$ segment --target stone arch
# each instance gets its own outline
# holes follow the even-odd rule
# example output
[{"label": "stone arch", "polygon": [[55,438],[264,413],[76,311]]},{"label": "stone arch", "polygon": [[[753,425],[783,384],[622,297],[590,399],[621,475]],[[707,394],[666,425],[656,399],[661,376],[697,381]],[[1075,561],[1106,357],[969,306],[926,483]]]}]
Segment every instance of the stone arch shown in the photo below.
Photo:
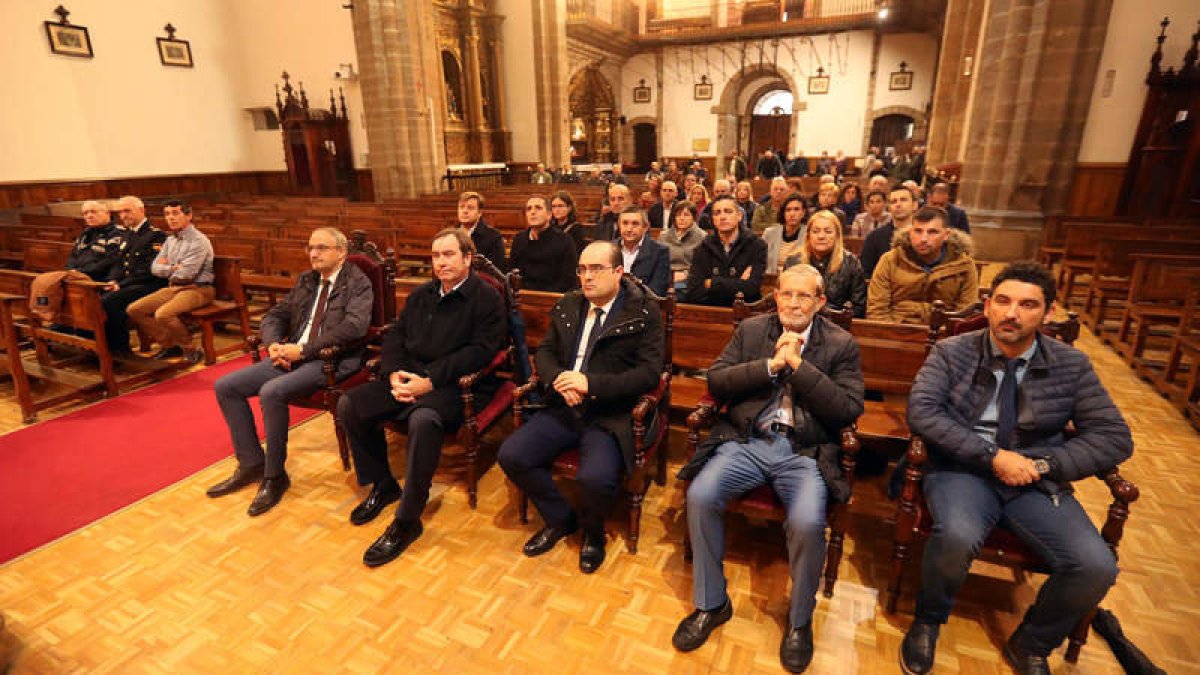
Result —
[{"label": "stone arch", "polygon": [[[794,76],[787,71],[772,64],[750,64],[734,74],[723,87],[718,103],[712,107],[711,112],[718,116],[717,157],[725,157],[734,149],[744,149],[749,139],[749,124],[754,102],[765,92],[779,87],[780,81],[799,102],[801,91]],[[789,153],[794,151],[798,127],[798,113],[794,111],[791,118],[788,149]],[[743,97],[749,90],[753,94],[748,100]]]},{"label": "stone arch", "polygon": [[868,150],[872,131],[875,121],[883,116],[898,114],[912,117],[914,126],[913,135],[914,140],[919,139],[923,144],[927,138],[928,124],[927,116],[924,111],[907,106],[888,106],[872,110],[869,114],[863,129],[862,155],[866,154]]}]

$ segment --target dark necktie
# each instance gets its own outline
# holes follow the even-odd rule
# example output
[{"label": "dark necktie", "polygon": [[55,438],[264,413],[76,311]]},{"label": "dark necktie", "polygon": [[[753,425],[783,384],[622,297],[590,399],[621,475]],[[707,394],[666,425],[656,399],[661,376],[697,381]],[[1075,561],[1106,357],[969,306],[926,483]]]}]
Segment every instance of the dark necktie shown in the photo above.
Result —
[{"label": "dark necktie", "polygon": [[1012,450],[1013,436],[1016,427],[1018,410],[1018,387],[1016,374],[1019,367],[1024,364],[1024,359],[1015,358],[1005,360],[1005,369],[998,395],[998,410],[997,431],[995,441],[1000,448]]},{"label": "dark necktie", "polygon": [[321,288],[316,302],[316,306],[311,325],[309,339],[315,338],[320,332],[328,298],[330,284],[329,280],[321,280]]},{"label": "dark necktie", "polygon": [[600,334],[603,323],[604,310],[598,306],[593,309],[594,319],[593,324],[587,336],[585,345],[584,358],[580,368],[586,371],[593,347]]}]

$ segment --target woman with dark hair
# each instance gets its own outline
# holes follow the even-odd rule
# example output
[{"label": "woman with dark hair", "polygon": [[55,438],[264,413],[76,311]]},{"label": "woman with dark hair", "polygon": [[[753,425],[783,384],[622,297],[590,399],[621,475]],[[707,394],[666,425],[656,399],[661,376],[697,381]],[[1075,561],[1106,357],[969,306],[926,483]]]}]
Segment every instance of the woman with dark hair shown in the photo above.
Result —
[{"label": "woman with dark hair", "polygon": [[806,210],[803,196],[794,191],[784,199],[779,208],[776,216],[777,224],[766,228],[761,235],[768,247],[766,274],[776,274],[783,269],[785,261],[791,256],[798,254],[804,235],[804,219]]},{"label": "woman with dark hair", "polygon": [[703,241],[707,234],[698,224],[699,212],[695,204],[687,200],[676,202],[672,210],[671,226],[660,233],[658,240],[669,248],[673,287],[681,294],[685,290],[687,278],[695,248]]},{"label": "woman with dark hair", "polygon": [[550,202],[551,215],[550,226],[556,228],[569,236],[574,243],[577,253],[581,252],[586,244],[582,225],[577,220],[577,214],[572,196],[567,191],[557,191]]},{"label": "woman with dark hair", "polygon": [[852,305],[855,317],[861,318],[865,316],[867,300],[867,286],[864,271],[857,257],[844,248],[841,223],[837,215],[828,210],[820,210],[810,216],[799,251],[786,260],[785,266],[801,263],[811,265],[820,271],[825,283],[825,295],[828,305],[840,310],[848,300]]},{"label": "woman with dark hair", "polygon": [[846,218],[843,222],[843,226],[853,222],[856,217],[863,209],[860,187],[856,183],[849,182],[843,187],[840,199],[839,206],[845,214]]}]

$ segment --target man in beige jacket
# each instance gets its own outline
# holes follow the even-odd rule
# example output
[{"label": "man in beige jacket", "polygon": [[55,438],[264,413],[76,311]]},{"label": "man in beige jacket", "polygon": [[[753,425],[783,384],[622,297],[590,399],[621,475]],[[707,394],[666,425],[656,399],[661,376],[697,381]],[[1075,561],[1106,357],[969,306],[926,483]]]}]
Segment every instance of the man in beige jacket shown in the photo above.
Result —
[{"label": "man in beige jacket", "polygon": [[895,232],[891,250],[881,258],[873,273],[868,291],[867,319],[903,323],[928,323],[932,302],[942,300],[949,311],[962,310],[978,300],[978,270],[972,255],[972,242],[966,233],[948,228],[946,211],[935,207],[923,207],[915,214],[912,225]]}]

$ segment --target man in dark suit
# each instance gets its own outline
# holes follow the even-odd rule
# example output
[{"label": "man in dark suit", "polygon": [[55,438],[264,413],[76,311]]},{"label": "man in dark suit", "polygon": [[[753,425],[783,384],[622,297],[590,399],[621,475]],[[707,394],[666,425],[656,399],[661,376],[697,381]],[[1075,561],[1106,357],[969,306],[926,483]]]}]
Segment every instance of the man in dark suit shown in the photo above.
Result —
[{"label": "man in dark suit", "polygon": [[484,202],[482,195],[471,190],[460,194],[457,209],[458,225],[466,230],[474,243],[477,253],[485,257],[503,272],[507,272],[509,268],[505,252],[505,244],[501,233],[487,224],[482,217]]},{"label": "man in dark suit", "polygon": [[[461,228],[440,231],[431,244],[435,278],[412,291],[399,318],[384,335],[380,378],[352,389],[339,399],[337,415],[350,443],[359,485],[372,487],[368,497],[350,513],[350,522],[358,526],[374,520],[390,502],[401,500],[394,520],[364,554],[363,563],[372,568],[394,560],[423,533],[421,518],[440,456],[444,435],[452,432],[464,421],[458,378],[484,368],[505,344],[507,327],[504,301],[494,288],[471,272],[474,244]],[[406,481],[403,492],[391,472],[387,456],[387,442],[381,423],[388,420],[405,420],[407,433]],[[481,398],[495,386],[495,381],[486,378],[478,385]]]},{"label": "man in dark suit", "polygon": [[781,663],[789,672],[803,672],[813,656],[812,614],[825,553],[826,502],[846,502],[850,489],[838,465],[840,429],[854,422],[863,411],[863,384],[858,347],[851,335],[817,314],[825,302],[822,274],[810,265],[788,267],[780,276],[775,296],[779,313],[755,316],[742,322],[708,373],[709,391],[729,408],[678,477],[692,481],[687,492],[688,530],[692,544],[695,610],[680,623],[673,637],[674,647],[685,652],[699,648],[715,628],[733,616],[721,563],[724,549],[723,517],[728,501],[766,484],[771,486],[787,512],[785,527],[792,585],[788,627],[780,648]]},{"label": "man in dark suit", "polygon": [[138,197],[126,196],[118,201],[121,241],[119,245],[119,259],[111,269],[101,302],[106,315],[105,332],[110,351],[117,356],[127,356],[131,355],[127,311],[128,306],[137,300],[166,286],[167,280],[151,274],[151,267],[166,238],[166,234],[152,225],[146,217],[144,204]]},{"label": "man in dark suit", "polygon": [[968,217],[964,209],[950,202],[950,189],[948,183],[940,182],[933,185],[929,192],[927,205],[941,208],[947,212],[949,218],[948,223],[950,227],[965,232],[970,233],[970,227]]},{"label": "man in dark suit", "polygon": [[[259,516],[275,506],[291,484],[285,469],[289,420],[288,401],[313,394],[325,381],[320,351],[330,346],[344,348],[338,358],[336,376],[346,378],[361,368],[363,350],[354,342],[364,337],[369,327],[374,299],[370,279],[354,264],[346,265],[347,238],[335,228],[319,228],[312,233],[307,246],[313,271],[300,276],[290,293],[266,313],[261,324],[262,341],[267,347],[268,359],[221,377],[215,386],[217,400],[229,429],[238,464],[232,476],[207,490],[208,497],[222,497],[261,479],[260,488],[247,511],[250,516]],[[265,429],[266,453],[262,446],[248,400],[258,395]]]},{"label": "man in dark suit", "polygon": [[629,186],[617,183],[611,183],[606,187],[607,203],[603,205],[590,232],[590,240],[595,241],[614,241],[617,237],[617,219],[620,213],[631,203]]},{"label": "man in dark suit", "polygon": [[651,227],[656,227],[666,231],[672,227],[674,206],[678,195],[678,189],[675,183],[671,181],[663,181],[660,190],[660,200],[649,208],[648,219]]},{"label": "man in dark suit", "polygon": [[[524,546],[525,555],[532,557],[548,552],[560,540],[582,527],[584,536],[578,565],[585,574],[593,573],[605,560],[604,519],[619,494],[622,473],[632,470],[634,447],[631,412],[639,397],[655,388],[663,367],[664,350],[660,308],[633,280],[623,279],[622,257],[617,244],[597,241],[585,248],[579,259],[578,272],[582,289],[569,292],[552,308],[549,328],[535,356],[536,372],[548,396],[548,405],[502,443],[498,460],[506,475],[531,498],[546,524]],[[580,467],[576,477],[580,487],[580,508],[577,516],[553,482],[550,468],[556,456],[573,447],[580,448]]]},{"label": "man in dark suit", "polygon": [[620,246],[625,270],[642,281],[657,295],[664,296],[671,279],[669,249],[649,236],[649,224],[645,212],[638,207],[630,206],[620,215],[619,226],[621,242]]}]

